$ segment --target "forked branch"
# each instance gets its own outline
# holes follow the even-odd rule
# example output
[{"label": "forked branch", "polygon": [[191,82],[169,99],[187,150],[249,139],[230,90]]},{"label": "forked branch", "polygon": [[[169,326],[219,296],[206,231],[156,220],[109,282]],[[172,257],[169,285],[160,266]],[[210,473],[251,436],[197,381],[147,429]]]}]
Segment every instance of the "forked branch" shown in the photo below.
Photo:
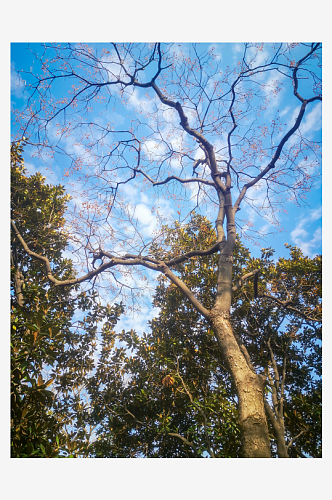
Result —
[{"label": "forked branch", "polygon": [[[205,308],[196,298],[183,281],[178,278],[169,268],[165,262],[156,260],[149,257],[133,256],[128,254],[121,258],[117,258],[106,252],[100,252],[99,256],[104,255],[111,259],[107,262],[102,264],[97,268],[78,278],[63,280],[59,280],[54,277],[48,258],[31,251],[16,227],[15,223],[11,219],[11,225],[14,232],[27,254],[40,261],[45,265],[46,275],[50,282],[57,286],[71,286],[91,279],[101,274],[105,271],[116,266],[143,266],[152,270],[161,272],[166,276],[178,287],[200,314],[209,319],[210,315],[210,311]],[[94,262],[99,257],[95,255]]]},{"label": "forked branch", "polygon": [[247,279],[258,274],[259,270],[257,269],[253,271],[248,273],[241,277],[237,284],[232,287],[232,291],[234,292],[238,290],[244,283]]}]

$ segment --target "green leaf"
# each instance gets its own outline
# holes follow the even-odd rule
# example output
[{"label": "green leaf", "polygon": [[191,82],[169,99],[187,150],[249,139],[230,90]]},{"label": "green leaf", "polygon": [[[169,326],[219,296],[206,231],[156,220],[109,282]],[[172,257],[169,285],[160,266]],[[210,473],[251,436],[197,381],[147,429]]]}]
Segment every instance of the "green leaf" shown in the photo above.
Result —
[{"label": "green leaf", "polygon": [[28,329],[32,331],[37,332],[39,331],[39,328],[34,324],[32,324],[28,322],[26,322],[25,325]]}]

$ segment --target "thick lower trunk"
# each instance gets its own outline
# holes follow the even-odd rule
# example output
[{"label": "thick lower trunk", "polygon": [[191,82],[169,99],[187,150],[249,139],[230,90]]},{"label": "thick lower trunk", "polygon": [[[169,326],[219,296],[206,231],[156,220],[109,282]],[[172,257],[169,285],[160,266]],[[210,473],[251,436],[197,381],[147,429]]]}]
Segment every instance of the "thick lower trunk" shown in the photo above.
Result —
[{"label": "thick lower trunk", "polygon": [[233,332],[229,318],[229,314],[216,307],[211,312],[210,316],[212,325],[226,365],[232,377],[236,390],[238,398],[239,425],[242,436],[243,457],[247,458],[271,458],[269,435],[264,406],[264,380],[258,375],[257,375],[249,365],[236,340]]}]

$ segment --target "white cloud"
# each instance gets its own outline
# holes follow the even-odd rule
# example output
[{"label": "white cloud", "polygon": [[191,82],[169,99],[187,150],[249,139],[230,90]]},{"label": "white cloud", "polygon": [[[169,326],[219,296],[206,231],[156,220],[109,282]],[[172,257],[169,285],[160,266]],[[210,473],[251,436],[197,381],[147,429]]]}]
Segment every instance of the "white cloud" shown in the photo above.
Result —
[{"label": "white cloud", "polygon": [[[321,103],[317,103],[311,110],[308,105],[300,126],[300,130],[302,135],[309,139],[310,139],[313,133],[321,129],[322,125],[322,108]],[[289,126],[293,126],[299,114],[300,110],[300,105],[298,105],[293,111],[290,118],[288,122]],[[286,108],[281,115],[288,113],[291,109]],[[293,138],[295,140],[294,136],[290,140],[290,144]]]},{"label": "white cloud", "polygon": [[123,185],[122,184],[121,194],[125,196],[132,204],[134,204],[136,199],[138,199],[138,198],[140,194],[140,189],[136,187],[133,183],[129,182]]},{"label": "white cloud", "polygon": [[251,63],[250,66],[255,67],[263,65],[267,60],[269,54],[266,48],[262,48],[262,50],[261,50],[257,47],[250,47],[247,51],[247,62]]},{"label": "white cloud", "polygon": [[311,212],[310,216],[310,220],[313,221],[320,219],[322,216],[322,207],[318,207],[317,209],[313,209]]},{"label": "white cloud", "polygon": [[214,56],[217,61],[220,62],[222,61],[222,54],[219,49],[220,47],[220,45],[218,44],[212,44],[210,45],[209,45],[208,49],[213,51]]},{"label": "white cloud", "polygon": [[245,208],[250,215],[252,222],[256,218],[257,214],[257,210],[261,209],[262,207],[266,205],[266,194],[267,196],[265,184],[261,181],[253,186],[248,192],[248,199],[250,199],[250,205],[248,204],[245,205]]},{"label": "white cloud", "polygon": [[240,53],[243,52],[244,49],[243,44],[237,43],[232,45],[232,50],[234,54],[235,55]]},{"label": "white cloud", "polygon": [[169,51],[173,54],[173,58],[176,59],[182,59],[189,56],[189,49],[190,45],[187,43],[174,43],[171,48],[171,51]]},{"label": "white cloud", "polygon": [[286,106],[280,113],[280,117],[282,117],[290,112],[291,108],[290,106]]},{"label": "white cloud", "polygon": [[151,210],[148,206],[142,203],[138,203],[135,207],[135,215],[137,219],[143,226],[143,230],[147,235],[151,235],[153,232],[157,227],[157,222],[155,216],[152,215]]},{"label": "white cloud", "polygon": [[19,74],[15,71],[14,66],[15,65],[12,65],[11,74],[11,92],[15,97],[19,98],[23,98],[24,96],[23,92],[26,82],[22,79],[20,78]]},{"label": "white cloud", "polygon": [[155,211],[152,211],[152,204],[148,203],[147,195],[142,195],[142,202],[144,198],[145,203],[140,203],[136,204],[134,209],[135,213],[134,218],[137,219],[141,226],[140,231],[143,236],[153,237],[156,233],[159,227],[159,219],[158,216],[166,221],[170,219],[174,211],[171,206],[170,202],[163,198],[158,198],[155,204],[155,208],[159,216],[156,215]]},{"label": "white cloud", "polygon": [[268,115],[275,112],[275,109],[279,106],[281,99],[283,96],[283,88],[282,81],[286,78],[284,75],[275,73],[267,73],[267,75],[270,75],[264,83],[264,92],[269,100],[269,105],[267,111]]},{"label": "white cloud", "polygon": [[89,156],[86,152],[85,146],[82,144],[80,144],[80,134],[78,130],[71,130],[70,135],[66,135],[66,133],[61,132],[61,127],[56,125],[54,122],[50,122],[47,127],[47,133],[49,138],[55,141],[60,141],[59,145],[68,155],[72,155],[78,158],[80,157],[84,157],[86,162],[88,161],[88,156]]},{"label": "white cloud", "polygon": [[103,121],[106,125],[107,122],[111,122],[115,126],[119,126],[125,123],[125,117],[121,114],[118,113],[113,110],[114,111],[108,112],[104,115],[103,116]]},{"label": "white cloud", "polygon": [[291,233],[291,237],[294,244],[300,248],[304,254],[310,257],[314,256],[316,254],[315,249],[321,244],[322,236],[322,231],[321,227],[316,228],[313,234],[310,228],[310,224],[320,219],[322,215],[322,208],[318,207],[317,209],[313,209],[307,217],[303,217]]},{"label": "white cloud", "polygon": [[179,173],[178,172],[181,168],[182,167],[181,163],[180,158],[175,158],[173,156],[170,162],[172,168],[174,169],[175,173]]},{"label": "white cloud", "polygon": [[166,149],[164,144],[162,142],[158,142],[152,139],[149,139],[143,143],[142,149],[148,157],[152,160],[153,160],[155,156],[159,156],[165,153]]},{"label": "white cloud", "polygon": [[34,164],[25,161],[24,163],[25,167],[29,174],[30,175],[34,175],[38,172],[40,172],[46,179],[46,184],[49,184],[56,185],[60,183],[58,176],[54,171],[46,170],[45,167],[40,167],[34,165]]},{"label": "white cloud", "polygon": [[131,315],[122,315],[120,319],[115,328],[115,332],[120,332],[124,329],[126,331],[133,329],[141,336],[143,332],[147,332],[151,329],[148,325],[148,321],[156,317],[159,313],[160,309],[155,307],[149,307],[141,309],[140,313],[135,313]]},{"label": "white cloud", "polygon": [[259,231],[260,233],[263,237],[267,235],[269,229],[271,228],[271,224],[267,223],[269,224],[266,224],[259,228]]},{"label": "white cloud", "polygon": [[148,192],[143,192],[132,184],[128,183],[122,186],[122,193],[124,196],[124,203],[127,204],[130,219],[134,225],[138,222],[138,230],[141,235],[149,238],[154,236],[159,227],[160,217],[165,220],[169,220],[174,211],[169,200],[162,197],[158,197],[158,188],[154,188],[154,191],[149,191],[150,195],[145,194]]},{"label": "white cloud", "polygon": [[317,103],[310,111],[307,111],[304,117],[304,120],[301,125],[300,128],[302,134],[309,138],[312,134],[312,133],[317,131],[321,129],[322,125],[322,108],[321,103]]},{"label": "white cloud", "polygon": [[145,98],[141,97],[140,92],[135,88],[129,97],[128,100],[129,107],[132,107],[137,112],[143,113],[144,112],[152,113],[153,109],[153,101]]}]

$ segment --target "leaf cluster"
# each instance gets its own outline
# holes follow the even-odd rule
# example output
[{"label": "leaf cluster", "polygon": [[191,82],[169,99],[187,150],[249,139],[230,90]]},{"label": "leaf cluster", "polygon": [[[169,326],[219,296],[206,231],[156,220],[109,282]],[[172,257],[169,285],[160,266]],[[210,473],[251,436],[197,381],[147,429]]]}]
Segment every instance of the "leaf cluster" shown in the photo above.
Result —
[{"label": "leaf cluster", "polygon": [[[88,456],[92,430],[89,419],[89,406],[85,392],[86,380],[95,368],[98,346],[99,324],[107,319],[114,324],[122,310],[120,306],[106,307],[98,303],[96,293],[91,290],[83,293],[76,287],[71,288],[50,286],[45,276],[42,266],[26,255],[13,235],[11,241],[11,394],[11,457],[63,457]],[[45,179],[39,174],[28,176],[24,167],[23,145],[16,143],[11,146],[12,215],[24,238],[33,250],[47,256],[52,264],[54,273],[60,278],[75,277],[72,261],[62,257],[68,241],[63,229],[67,197],[63,186],[45,185]]]},{"label": "leaf cluster", "polygon": [[[121,360],[121,378],[111,391],[106,386],[102,396],[115,413],[106,415],[99,430],[96,448],[98,456],[145,456],[156,457],[239,456],[240,442],[236,419],[236,395],[209,324],[191,305],[176,287],[161,276],[155,293],[154,306],[160,307],[160,314],[150,322],[151,332],[139,337],[135,331],[123,332],[117,339],[123,346],[116,349]],[[261,258],[253,258],[238,238],[234,255],[233,284],[237,284],[242,276],[258,270],[258,298],[254,293],[254,274],[234,291],[232,306],[232,322],[238,341],[245,345],[256,371],[267,378],[266,395],[268,401],[272,390],[279,382],[278,397],[280,402],[280,382],[284,385],[283,394],[285,437],[290,456],[321,456],[321,328],[321,257],[306,258],[298,248],[289,246],[290,258],[273,261],[273,249],[262,249]],[[208,309],[213,305],[216,288],[217,255],[192,258],[184,264],[178,264],[174,270]],[[169,253],[181,255],[194,248],[200,249],[213,244],[216,239],[214,229],[204,217],[194,214],[188,226],[175,225],[172,231],[168,228],[164,249],[169,248]],[[155,245],[154,251],[161,259],[169,254]],[[272,453],[276,455],[275,437],[271,426]]]}]

